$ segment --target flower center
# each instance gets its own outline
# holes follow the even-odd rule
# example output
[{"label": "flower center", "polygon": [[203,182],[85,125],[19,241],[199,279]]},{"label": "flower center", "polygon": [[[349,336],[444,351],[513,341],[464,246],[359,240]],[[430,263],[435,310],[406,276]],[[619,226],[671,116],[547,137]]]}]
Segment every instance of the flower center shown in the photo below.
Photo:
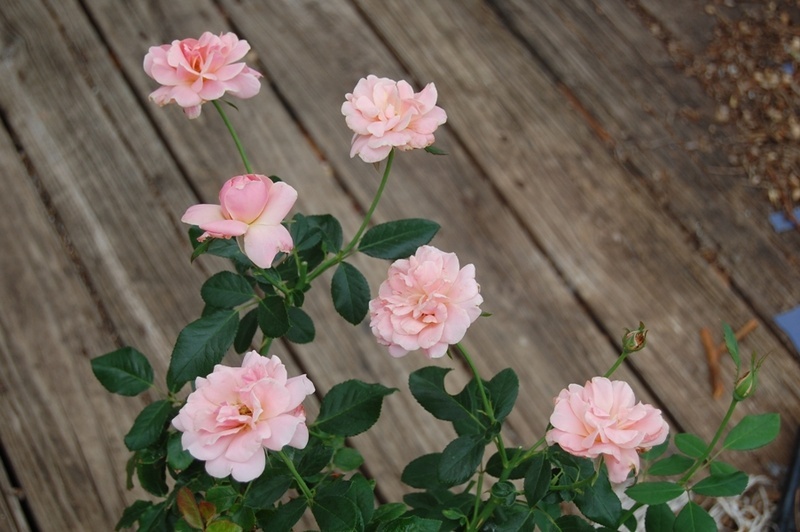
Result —
[{"label": "flower center", "polygon": [[247,405],[241,405],[238,411],[240,415],[245,416],[252,416],[252,412]]}]

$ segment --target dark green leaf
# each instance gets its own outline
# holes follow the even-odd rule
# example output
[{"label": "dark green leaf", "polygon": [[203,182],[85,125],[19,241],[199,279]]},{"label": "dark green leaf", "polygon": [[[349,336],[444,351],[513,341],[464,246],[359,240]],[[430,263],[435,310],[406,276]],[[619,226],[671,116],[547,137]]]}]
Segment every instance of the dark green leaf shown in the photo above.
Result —
[{"label": "dark green leaf", "polygon": [[728,323],[723,323],[723,334],[727,350],[734,362],[736,369],[736,375],[738,375],[741,367],[740,357],[738,343],[733,330]]},{"label": "dark green leaf", "polygon": [[641,459],[651,461],[661,457],[667,449],[669,445],[669,437],[664,442],[660,444],[641,454]]},{"label": "dark green leaf", "polygon": [[494,532],[515,532],[528,531],[532,532],[534,528],[532,509],[526,507],[522,505],[517,504],[510,506],[496,508],[491,518],[487,521],[486,526],[481,530],[490,530]]},{"label": "dark green leaf", "polygon": [[322,234],[322,241],[324,249],[327,253],[336,253],[341,249],[343,240],[343,233],[342,228],[338,220],[330,214],[324,215],[316,215],[308,216],[307,220],[310,226],[318,229]]},{"label": "dark green leaf", "polygon": [[309,343],[313,341],[315,336],[315,326],[310,316],[301,309],[297,307],[288,307],[288,316],[290,324],[290,328],[285,335],[286,339],[294,343],[301,344]]},{"label": "dark green leaf", "polygon": [[232,487],[228,485],[221,485],[212,487],[206,491],[205,500],[214,505],[219,513],[225,512],[231,508],[238,498],[239,496],[238,492]]},{"label": "dark green leaf", "polygon": [[165,501],[149,507],[139,518],[139,527],[137,532],[166,532],[169,528],[166,521],[166,509],[167,511],[166,501]]},{"label": "dark green leaf", "polygon": [[347,447],[343,447],[336,451],[333,460],[333,465],[341,471],[352,471],[359,468],[364,463],[364,459],[360,452],[356,449]]},{"label": "dark green leaf", "polygon": [[291,500],[287,503],[280,506],[277,509],[260,512],[257,515],[258,524],[263,530],[273,532],[290,532],[292,528],[300,519],[303,515],[307,507],[307,501],[303,498],[297,498]]},{"label": "dark green leaf", "polygon": [[439,224],[426,219],[405,219],[385,223],[374,226],[365,233],[359,244],[359,251],[375,258],[390,260],[395,260],[408,257],[416,252],[417,248],[430,242],[440,228]]},{"label": "dark green leaf", "polygon": [[442,525],[441,521],[415,516],[405,516],[386,523],[381,523],[376,532],[439,532]]},{"label": "dark green leaf", "polygon": [[246,302],[251,300],[255,295],[252,287],[245,277],[229,271],[221,271],[210,277],[203,285],[201,289],[201,296],[204,302],[208,305],[222,309],[231,309]]},{"label": "dark green leaf", "polygon": [[694,463],[694,460],[683,455],[675,454],[653,463],[648,469],[648,475],[665,476],[676,475],[684,472],[690,468]]},{"label": "dark green leaf", "polygon": [[474,474],[481,462],[486,444],[482,437],[475,435],[465,435],[457,438],[448,444],[442,453],[438,470],[440,479],[445,486],[454,486],[465,482]]},{"label": "dark green leaf", "polygon": [[154,377],[152,368],[145,356],[132,347],[124,347],[91,360],[92,371],[103,386],[110,392],[126,396],[134,396],[152,387]]},{"label": "dark green leaf", "polygon": [[673,532],[674,528],[675,516],[672,510],[665,502],[661,504],[652,505],[647,508],[645,519],[646,532]]},{"label": "dark green leaf", "polygon": [[364,529],[364,523],[359,510],[353,502],[346,497],[329,495],[329,496],[316,497],[312,506],[312,512],[316,520],[321,532],[350,532],[359,531]]},{"label": "dark green leaf", "polygon": [[523,487],[526,499],[530,507],[535,506],[546,494],[549,488],[552,472],[550,465],[543,452],[533,456],[527,471],[525,474]]},{"label": "dark green leaf", "polygon": [[369,384],[356,380],[348,380],[333,387],[324,397],[315,426],[326,433],[347,437],[353,436],[369,429],[377,420],[380,414],[383,398],[397,390],[385,387],[379,384]]},{"label": "dark green leaf", "polygon": [[298,450],[295,454],[296,467],[301,476],[305,477],[309,477],[317,474],[330,463],[333,456],[334,451],[332,447],[325,445],[319,440],[315,439],[302,450]]},{"label": "dark green leaf", "polygon": [[288,475],[278,475],[268,470],[252,482],[246,493],[244,504],[249,507],[256,509],[265,509],[270,507],[286,493],[292,483],[292,477]]},{"label": "dark green leaf", "polygon": [[168,492],[168,488],[166,482],[166,458],[165,457],[151,463],[139,462],[136,467],[137,477],[142,488],[154,495],[161,497],[165,496]]},{"label": "dark green leaf", "polygon": [[470,412],[453,396],[447,393],[444,386],[444,377],[451,369],[429,366],[413,372],[409,377],[409,387],[412,394],[422,407],[439,419],[447,421],[453,421],[466,420],[470,418]]},{"label": "dark green leaf", "polygon": [[194,459],[191,454],[183,449],[181,441],[182,432],[174,432],[169,435],[167,447],[167,460],[170,467],[179,471],[186,469],[190,466]]},{"label": "dark green leaf", "polygon": [[678,515],[674,524],[674,530],[682,532],[717,532],[717,527],[715,521],[706,511],[694,502],[690,501],[684,507]]},{"label": "dark green leaf", "polygon": [[180,333],[172,353],[167,376],[167,384],[171,392],[177,392],[183,385],[199,376],[204,377],[213,371],[214,366],[221,361],[225,353],[233,342],[238,326],[238,312],[230,310],[221,310],[199,319],[186,326]]},{"label": "dark green leaf", "polygon": [[[499,478],[503,472],[503,466],[500,453],[497,452],[491,456],[487,462],[486,469],[487,473],[495,478]],[[531,463],[531,458],[517,465],[506,477],[510,480],[519,479],[524,477]],[[517,456],[526,453],[527,449],[517,448],[506,449],[506,455],[509,461],[514,461]]]},{"label": "dark green leaf", "polygon": [[636,484],[628,488],[625,493],[636,501],[644,504],[651,505],[665,503],[678,497],[683,494],[685,490],[680,486],[672,482],[660,481],[662,482],[644,482]]},{"label": "dark green leaf", "polygon": [[401,476],[401,481],[409,486],[420,489],[432,491],[442,487],[438,472],[441,459],[441,453],[432,453],[418,457],[411,461],[404,469]]},{"label": "dark green leaf", "polygon": [[741,494],[746,489],[748,481],[748,475],[743,472],[739,471],[734,473],[719,476],[713,475],[705,478],[696,483],[691,489],[695,493],[706,496],[717,497],[728,497]]},{"label": "dark green leaf", "polygon": [[249,311],[241,320],[237,328],[237,331],[233,342],[234,350],[240,354],[248,350],[251,346],[255,334],[258,328],[258,309],[256,308]]},{"label": "dark green leaf", "polygon": [[311,230],[307,218],[303,215],[297,212],[292,219],[289,228],[295,251],[302,252],[311,249],[321,241],[322,235],[319,230]]},{"label": "dark green leaf", "polygon": [[728,475],[740,471],[732,465],[725,462],[715,460],[711,462],[710,467],[709,467],[711,475],[720,476]]},{"label": "dark green leaf", "polygon": [[343,261],[338,267],[332,278],[331,294],[336,311],[349,322],[355,326],[362,322],[368,311],[370,296],[369,286],[365,278],[357,268]]},{"label": "dark green leaf", "polygon": [[122,516],[115,526],[115,530],[119,530],[125,528],[132,528],[136,522],[147,510],[153,506],[153,502],[142,500],[137,500],[131,505],[124,509]]},{"label": "dark green leaf", "polygon": [[290,327],[290,323],[286,304],[284,299],[276,295],[267,295],[259,302],[258,313],[258,322],[261,329],[265,336],[272,338],[277,338],[286,334]]},{"label": "dark green leaf", "polygon": [[677,448],[686,455],[692,458],[700,458],[704,456],[707,446],[705,442],[696,435],[688,433],[681,433],[675,435],[674,441]]},{"label": "dark green leaf", "polygon": [[375,497],[372,484],[360,473],[355,473],[348,482],[349,486],[344,496],[353,502],[360,512],[363,523],[368,523],[372,518],[375,509],[374,505]]},{"label": "dark green leaf", "polygon": [[566,515],[558,518],[555,523],[556,529],[562,532],[596,532],[593,526],[579,517],[574,515]]},{"label": "dark green leaf", "polygon": [[518,394],[519,386],[519,381],[515,372],[510,368],[506,368],[493,377],[486,385],[494,411],[494,418],[501,423],[512,410]]},{"label": "dark green leaf", "polygon": [[145,407],[136,418],[132,427],[124,439],[125,445],[129,450],[134,451],[143,449],[153,444],[159,440],[165,429],[166,425],[172,417],[174,410],[170,402],[166,400],[161,400],[150,404]]},{"label": "dark green leaf", "polygon": [[745,416],[728,434],[723,443],[723,449],[732,450],[752,450],[763,446],[773,441],[778,435],[780,428],[780,416],[776,413],[766,413],[768,414],[750,415]]},{"label": "dark green leaf", "polygon": [[616,528],[617,523],[622,515],[622,506],[609,481],[605,467],[599,473],[598,478],[590,489],[586,489],[576,494],[574,501],[577,506],[585,517],[595,522],[611,528]]},{"label": "dark green leaf", "polygon": [[389,522],[397,519],[405,514],[407,510],[406,504],[400,503],[387,503],[376,508],[370,521],[370,524]]}]

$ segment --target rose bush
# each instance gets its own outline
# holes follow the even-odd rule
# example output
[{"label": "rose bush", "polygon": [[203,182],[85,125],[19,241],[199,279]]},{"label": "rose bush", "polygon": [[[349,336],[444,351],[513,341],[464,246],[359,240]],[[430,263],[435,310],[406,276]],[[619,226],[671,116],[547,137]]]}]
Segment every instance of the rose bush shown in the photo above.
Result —
[{"label": "rose bush", "polygon": [[201,112],[201,105],[206,102],[219,99],[227,92],[243,99],[254,97],[259,91],[261,74],[241,61],[250,49],[249,44],[232,33],[226,33],[218,36],[205,31],[199,39],[176,40],[169,44],[151,47],[144,59],[144,69],[146,74],[162,85],[148,96],[153,101],[161,106],[174,102],[183,108],[188,118],[197,118]]},{"label": "rose bush", "polygon": [[297,198],[297,191],[285,183],[274,183],[266,176],[254,174],[247,174],[231,178],[223,186],[219,194],[220,205],[208,204],[200,204],[189,207],[181,219],[184,223],[196,225],[205,231],[197,240],[202,241],[209,237],[220,238],[243,237],[242,250],[253,263],[262,268],[269,268],[278,252],[290,252],[294,244],[289,231],[280,223],[293,206]]},{"label": "rose bush", "polygon": [[434,132],[438,127],[446,122],[446,112],[436,105],[437,93],[434,83],[428,84],[422,91],[415,93],[410,85],[404,80],[396,81],[371,75],[360,80],[352,93],[348,93],[342,108],[348,127],[354,131],[350,156],[358,155],[366,162],[378,162],[386,158],[393,148],[404,150],[424,148],[434,143]]},{"label": "rose bush", "polygon": [[611,481],[617,483],[623,482],[631,471],[638,472],[640,462],[638,454],[666,441],[669,429],[659,410],[649,405],[637,402],[630,386],[622,381],[612,381],[603,377],[596,377],[582,386],[573,383],[560,392],[555,401],[555,409],[549,420],[554,428],[546,433],[547,444],[557,444],[572,455],[590,458],[603,457]]}]

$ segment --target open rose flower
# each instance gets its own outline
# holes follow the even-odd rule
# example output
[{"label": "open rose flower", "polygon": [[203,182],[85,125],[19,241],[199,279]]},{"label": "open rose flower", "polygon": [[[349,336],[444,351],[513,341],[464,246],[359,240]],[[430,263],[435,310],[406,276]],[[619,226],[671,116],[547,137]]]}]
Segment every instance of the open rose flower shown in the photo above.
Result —
[{"label": "open rose flower", "polygon": [[172,422],[173,426],[183,433],[181,439],[182,445],[194,458],[205,461],[207,474],[221,479],[231,474],[236,481],[245,482],[257,478],[265,469],[265,449],[277,451],[288,445],[300,449],[305,447],[309,438],[304,408],[301,404],[305,397],[315,391],[313,384],[304,375],[288,378],[286,369],[278,357],[263,357],[254,351],[246,353],[241,368],[216,365],[213,372],[205,378],[196,378],[196,390],[188,396],[186,403]]},{"label": "open rose flower", "polygon": [[370,75],[358,81],[353,93],[348,93],[342,107],[348,127],[354,131],[350,156],[358,155],[366,162],[378,162],[387,157],[393,147],[402,150],[424,148],[434,143],[434,132],[438,126],[446,122],[446,112],[436,105],[437,93],[434,83],[430,83],[421,91],[416,94],[406,81],[396,81]]},{"label": "open rose flower", "polygon": [[255,174],[247,174],[233,177],[224,184],[219,194],[220,205],[208,204],[200,204],[189,207],[181,219],[185,223],[196,225],[205,231],[197,240],[202,241],[209,237],[220,238],[242,237],[240,244],[244,252],[253,263],[262,268],[269,268],[278,252],[290,252],[294,246],[291,235],[281,222],[294,205],[297,197],[297,190],[283,182],[274,183],[266,176]]},{"label": "open rose flower", "polygon": [[391,356],[400,357],[414,350],[421,349],[428,358],[437,358],[444,355],[449,345],[457,343],[464,337],[467,329],[481,313],[479,306],[483,302],[472,263],[460,269],[458,257],[453,253],[445,253],[432,246],[421,246],[412,257],[395,261],[388,270],[388,279],[380,285],[378,297],[369,302],[372,331],[381,345],[388,345]]},{"label": "open rose flower", "polygon": [[260,90],[260,73],[238,61],[243,58],[250,49],[249,44],[232,33],[217,35],[205,31],[199,39],[176,40],[169,44],[151,47],[145,57],[143,66],[146,74],[163,86],[150,94],[150,99],[161,106],[174,102],[183,107],[186,115],[190,118],[195,118],[200,115],[202,103],[220,98],[227,92],[244,99],[255,96]]},{"label": "open rose flower", "polygon": [[603,377],[596,377],[582,386],[573,384],[561,391],[555,400],[555,409],[549,420],[553,427],[546,435],[547,444],[558,444],[563,449],[573,455],[590,458],[603,456],[611,482],[622,483],[631,471],[637,472],[640,464],[639,453],[665,441],[668,434],[668,427],[659,410],[650,405],[636,402],[634,394],[629,385],[622,381],[612,381]]}]

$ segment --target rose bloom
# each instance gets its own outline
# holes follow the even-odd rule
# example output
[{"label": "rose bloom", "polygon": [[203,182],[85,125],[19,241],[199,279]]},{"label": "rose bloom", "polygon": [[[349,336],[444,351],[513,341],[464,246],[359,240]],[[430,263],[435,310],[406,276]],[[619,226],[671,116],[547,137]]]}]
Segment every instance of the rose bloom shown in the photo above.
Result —
[{"label": "rose bloom", "polygon": [[432,82],[416,94],[406,81],[396,81],[371,75],[358,82],[353,92],[346,95],[342,108],[348,127],[354,131],[350,156],[357,154],[366,162],[378,162],[387,157],[393,147],[404,150],[426,147],[434,143],[434,132],[438,126],[446,122],[446,112],[435,104],[437,99],[437,90]]},{"label": "rose bloom", "polygon": [[255,174],[247,174],[233,177],[224,184],[219,194],[220,205],[210,204],[200,204],[189,207],[181,219],[182,222],[198,226],[205,231],[197,240],[202,241],[209,237],[220,238],[242,237],[240,244],[243,251],[253,263],[262,268],[269,268],[278,252],[290,252],[294,246],[291,235],[281,222],[294,205],[297,197],[297,190],[283,182],[274,183],[266,176]]},{"label": "rose bloom", "polygon": [[196,389],[188,396],[187,401],[172,422],[173,426],[183,433],[181,439],[183,448],[197,459],[206,461],[205,468],[209,475],[220,478],[232,475],[235,480],[245,482],[257,478],[265,469],[265,448],[277,452],[287,445],[300,449],[305,448],[309,437],[304,409],[301,404],[305,397],[316,390],[306,375],[288,378],[286,369],[277,356],[263,357],[255,351],[249,351],[239,368],[216,365],[213,372],[205,378],[196,378]]},{"label": "rose bloom", "polygon": [[250,49],[249,44],[232,33],[217,35],[205,31],[199,39],[191,39],[176,40],[169,44],[150,47],[143,61],[145,73],[163,86],[150,94],[150,99],[161,106],[174,102],[183,107],[186,115],[190,118],[199,117],[203,103],[221,98],[226,91],[242,99],[255,96],[260,90],[260,73],[238,61],[243,58]]},{"label": "rose bloom", "polygon": [[453,253],[445,253],[432,246],[421,246],[412,257],[395,261],[389,269],[387,279],[379,287],[378,297],[369,302],[372,331],[380,344],[387,345],[392,356],[401,357],[413,350],[421,349],[428,358],[437,358],[444,355],[449,345],[459,342],[464,336],[467,329],[481,313],[479,306],[483,301],[472,263],[460,269],[458,257]]},{"label": "rose bloom", "polygon": [[549,445],[556,443],[570,454],[590,458],[602,456],[607,467],[610,481],[617,483],[624,482],[631,470],[637,472],[640,464],[639,453],[666,441],[669,429],[659,410],[650,405],[635,402],[634,393],[628,384],[622,381],[612,381],[603,377],[596,377],[582,386],[572,383],[556,397],[554,411],[550,418],[553,429],[547,432],[546,439]]}]

